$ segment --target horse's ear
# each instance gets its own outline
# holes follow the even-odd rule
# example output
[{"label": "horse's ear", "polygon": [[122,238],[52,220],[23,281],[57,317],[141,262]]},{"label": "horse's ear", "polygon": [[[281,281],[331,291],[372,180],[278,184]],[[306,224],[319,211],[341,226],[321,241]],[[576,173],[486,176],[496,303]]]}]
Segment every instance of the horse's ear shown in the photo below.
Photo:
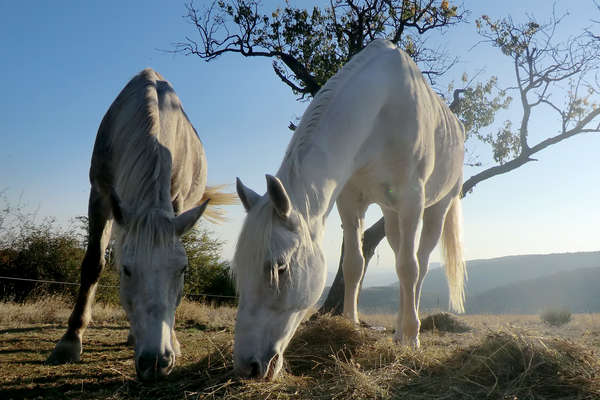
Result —
[{"label": "horse's ear", "polygon": [[121,226],[125,226],[129,220],[129,213],[126,207],[122,203],[114,188],[111,188],[110,195],[110,202],[113,216],[116,222]]},{"label": "horse's ear", "polygon": [[273,204],[276,211],[281,218],[285,218],[289,217],[291,210],[291,202],[287,193],[282,183],[277,177],[266,174],[267,186],[267,191],[270,199]]},{"label": "horse's ear", "polygon": [[251,209],[253,205],[257,202],[260,197],[258,194],[244,185],[239,178],[236,178],[236,187],[237,193],[247,213]]},{"label": "horse's ear", "polygon": [[175,231],[178,236],[182,235],[191,229],[202,215],[206,208],[210,199],[208,199],[199,206],[191,209],[181,214],[174,218]]}]

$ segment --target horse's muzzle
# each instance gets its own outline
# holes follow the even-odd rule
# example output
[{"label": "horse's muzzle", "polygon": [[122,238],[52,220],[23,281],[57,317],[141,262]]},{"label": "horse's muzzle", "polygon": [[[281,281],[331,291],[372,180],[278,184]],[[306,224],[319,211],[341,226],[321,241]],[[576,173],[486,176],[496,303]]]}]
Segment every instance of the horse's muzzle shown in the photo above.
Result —
[{"label": "horse's muzzle", "polygon": [[264,379],[269,381],[274,379],[278,374],[282,364],[282,357],[276,352],[272,355],[270,355],[261,361],[255,358],[250,359],[236,363],[235,370],[240,377],[247,378],[253,378]]},{"label": "horse's muzzle", "polygon": [[166,377],[172,370],[175,364],[175,355],[170,351],[168,351],[163,354],[153,353],[142,353],[136,361],[136,368],[138,379],[142,381],[151,381]]}]

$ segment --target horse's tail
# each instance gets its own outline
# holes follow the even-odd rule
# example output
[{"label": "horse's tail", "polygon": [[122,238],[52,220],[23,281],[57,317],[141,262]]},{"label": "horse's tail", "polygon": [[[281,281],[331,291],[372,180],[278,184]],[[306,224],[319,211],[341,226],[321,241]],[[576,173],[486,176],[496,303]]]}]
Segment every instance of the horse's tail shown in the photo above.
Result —
[{"label": "horse's tail", "polygon": [[237,204],[239,199],[235,193],[227,193],[220,191],[228,185],[220,185],[216,186],[207,186],[201,199],[198,204],[202,204],[204,201],[209,200],[208,207],[202,216],[213,223],[220,223],[226,220],[223,210],[216,206],[225,205],[230,205]]},{"label": "horse's tail", "polygon": [[450,307],[457,312],[461,313],[464,312],[464,302],[465,296],[464,285],[467,273],[465,263],[463,257],[463,251],[461,239],[462,221],[462,211],[460,195],[453,199],[445,218],[442,234],[442,246],[445,262],[445,269],[449,287]]}]

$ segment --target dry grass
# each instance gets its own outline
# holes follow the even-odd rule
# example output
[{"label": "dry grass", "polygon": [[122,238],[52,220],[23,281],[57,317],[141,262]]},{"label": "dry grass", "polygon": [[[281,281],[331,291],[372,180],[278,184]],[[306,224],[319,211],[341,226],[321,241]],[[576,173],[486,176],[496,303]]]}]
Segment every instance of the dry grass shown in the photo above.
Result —
[{"label": "dry grass", "polygon": [[[169,378],[156,384],[144,385],[136,382],[131,349],[124,344],[129,329],[120,309],[96,307],[95,323],[86,333],[82,363],[62,366],[45,366],[43,361],[63,331],[71,307],[58,299],[47,299],[40,303],[24,305],[2,304],[0,311],[0,386],[2,398],[160,399],[174,398],[197,399],[358,399],[367,398],[438,399],[587,399],[600,398],[600,366],[595,352],[600,348],[600,329],[598,315],[575,315],[571,323],[560,328],[546,326],[537,316],[459,316],[472,330],[464,333],[425,332],[421,335],[422,349],[415,351],[392,343],[390,332],[356,327],[344,319],[326,316],[303,324],[290,345],[286,357],[285,371],[276,382],[237,379],[232,374],[232,351],[235,310],[231,308],[216,308],[184,302],[177,313],[178,337],[182,344],[183,355]],[[394,317],[383,316],[366,316],[369,323],[392,329]]]},{"label": "dry grass", "polygon": [[189,301],[183,300],[177,309],[176,314],[177,326],[184,326],[190,328],[194,328],[202,330],[206,329],[219,330],[228,330],[232,333],[235,319],[236,311],[235,307],[223,306],[217,307],[204,305],[200,305]]},{"label": "dry grass", "polygon": [[[60,296],[48,296],[34,302],[28,302],[24,304],[9,303],[11,302],[0,303],[0,326],[10,326],[14,328],[30,324],[43,324],[66,323],[69,317],[73,304]],[[110,305],[95,304],[93,309],[94,321],[92,322],[103,324],[107,323],[126,322],[125,312],[119,307]]]}]

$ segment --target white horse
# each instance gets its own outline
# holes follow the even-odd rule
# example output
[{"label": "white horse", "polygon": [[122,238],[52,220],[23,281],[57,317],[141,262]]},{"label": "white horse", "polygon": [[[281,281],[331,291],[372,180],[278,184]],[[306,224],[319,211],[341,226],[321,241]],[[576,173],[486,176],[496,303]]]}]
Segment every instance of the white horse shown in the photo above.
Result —
[{"label": "white horse", "polygon": [[[234,257],[234,264],[240,298],[235,334],[234,357],[236,369],[241,375],[271,378],[277,375],[283,363],[283,352],[308,309],[316,303],[323,291],[326,277],[326,264],[321,245],[325,221],[335,202],[342,220],[345,248],[343,271],[345,285],[344,316],[358,323],[357,302],[359,283],[364,267],[361,245],[365,211],[370,203],[378,203],[384,214],[386,235],[396,257],[396,269],[400,282],[400,303],[395,340],[415,347],[419,346],[419,325],[418,310],[421,285],[427,271],[429,255],[442,235],[445,248],[445,267],[449,282],[452,308],[463,311],[465,271],[460,240],[460,194],[464,151],[464,128],[446,105],[429,87],[414,62],[391,42],[377,39],[358,54],[321,89],[306,111],[291,141],[276,176],[267,175],[267,195],[260,196],[237,181],[237,192],[248,214],[241,232]],[[416,248],[418,225],[423,221],[418,249]]]},{"label": "white horse", "polygon": [[[167,375],[175,365],[175,355],[181,352],[174,331],[175,310],[182,297],[183,279],[187,264],[187,257],[179,237],[193,226],[203,213],[210,197],[211,204],[230,204],[233,197],[206,186],[206,160],[202,143],[188,119],[172,86],[153,70],[147,68],[132,79],[113,102],[100,124],[93,151],[90,172],[91,189],[89,200],[89,242],[81,269],[81,284],[75,306],[69,319],[67,331],[57,345],[47,361],[54,364],[79,361],[82,350],[82,336],[91,318],[91,308],[98,280],[104,264],[104,255],[112,232],[120,274],[121,301],[131,325],[130,339],[135,341],[136,370],[140,379],[146,380]],[[208,210],[214,219],[219,217],[219,210]]]}]

